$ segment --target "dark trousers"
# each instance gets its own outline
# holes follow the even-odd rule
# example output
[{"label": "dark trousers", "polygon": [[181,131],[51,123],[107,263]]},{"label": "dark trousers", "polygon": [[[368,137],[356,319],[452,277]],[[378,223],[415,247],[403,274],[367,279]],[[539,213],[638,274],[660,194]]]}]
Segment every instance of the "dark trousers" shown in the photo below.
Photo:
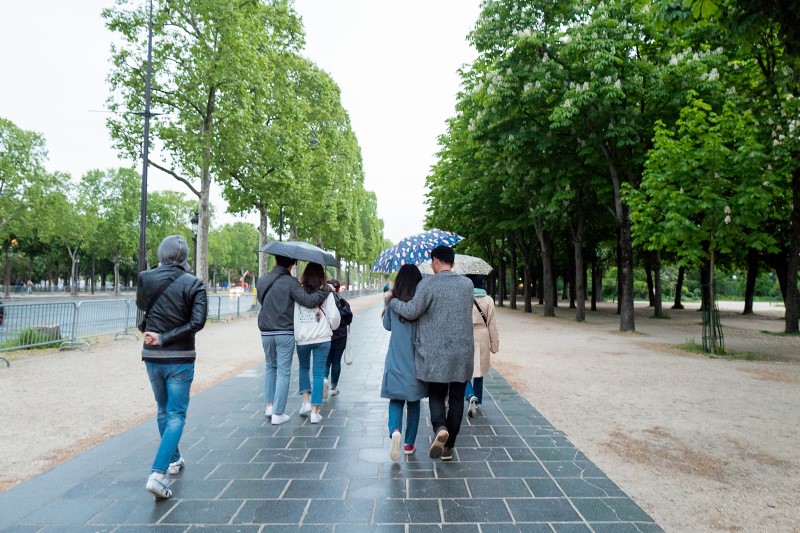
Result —
[{"label": "dark trousers", "polygon": [[328,378],[330,373],[330,383],[333,387],[337,386],[341,371],[341,362],[344,351],[346,347],[347,339],[346,336],[341,338],[331,340],[331,345],[326,363],[325,374],[325,378]]},{"label": "dark trousers", "polygon": [[[431,422],[435,434],[441,426],[446,427],[449,433],[449,437],[445,445],[450,448],[454,447],[455,441],[460,429],[464,411],[464,395],[466,383],[462,382],[438,383],[430,382],[429,387],[429,402]],[[447,398],[447,407],[445,407],[445,398]]]}]

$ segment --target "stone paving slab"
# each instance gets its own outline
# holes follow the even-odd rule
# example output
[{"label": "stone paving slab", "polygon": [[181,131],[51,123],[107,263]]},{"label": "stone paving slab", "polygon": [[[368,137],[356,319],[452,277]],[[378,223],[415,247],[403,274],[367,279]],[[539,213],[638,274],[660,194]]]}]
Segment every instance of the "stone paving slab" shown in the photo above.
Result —
[{"label": "stone paving slab", "polygon": [[172,499],[158,502],[143,488],[158,441],[154,418],[29,481],[0,494],[0,530],[12,532],[122,532],[150,530],[169,532],[209,531],[230,532],[302,531],[349,532],[575,532],[661,532],[660,527],[557,429],[511,388],[495,370],[485,377],[484,405],[476,418],[465,417],[451,463],[427,458],[427,449],[432,437],[427,402],[423,402],[416,454],[393,463],[388,457],[387,401],[378,396],[389,335],[376,320],[380,307],[356,315],[351,330],[356,362],[343,368],[339,395],[330,397],[323,408],[323,423],[315,425],[298,416],[297,367],[293,369],[287,412],[293,416],[285,425],[272,426],[263,413],[263,366],[258,366],[229,379],[192,398],[181,448],[188,466],[171,480]]}]

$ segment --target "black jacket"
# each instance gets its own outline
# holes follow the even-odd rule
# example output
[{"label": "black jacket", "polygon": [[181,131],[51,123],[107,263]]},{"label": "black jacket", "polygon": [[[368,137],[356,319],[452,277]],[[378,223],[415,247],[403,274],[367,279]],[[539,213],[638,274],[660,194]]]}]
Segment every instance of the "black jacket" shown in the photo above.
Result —
[{"label": "black jacket", "polygon": [[164,264],[154,269],[141,272],[138,277],[136,303],[138,308],[145,311],[152,299],[158,297],[159,290],[170,277],[180,274],[164,291],[152,307],[146,318],[144,330],[159,333],[160,346],[143,345],[142,360],[160,363],[181,363],[194,362],[196,356],[195,345],[195,334],[205,326],[208,305],[206,291],[203,281],[184,271],[182,267],[172,264]]}]

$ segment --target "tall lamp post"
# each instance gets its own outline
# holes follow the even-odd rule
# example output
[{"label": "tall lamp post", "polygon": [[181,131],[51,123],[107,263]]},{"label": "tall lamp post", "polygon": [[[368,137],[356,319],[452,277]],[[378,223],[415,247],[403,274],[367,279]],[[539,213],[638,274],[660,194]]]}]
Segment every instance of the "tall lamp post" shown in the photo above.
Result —
[{"label": "tall lamp post", "polygon": [[146,71],[145,90],[144,129],[142,179],[140,205],[140,223],[138,259],[138,267],[139,271],[144,271],[146,267],[146,231],[147,209],[147,182],[149,151],[149,127],[151,114],[150,109],[152,46],[152,0],[150,0],[149,5],[148,34],[148,41]]},{"label": "tall lamp post", "polygon": [[284,206],[280,204],[279,211],[279,228],[278,233],[279,241],[282,241],[283,227]]},{"label": "tall lamp post", "polygon": [[199,213],[195,212],[193,216],[190,220],[193,234],[193,248],[194,258],[192,262],[192,271],[193,275],[196,275],[197,253],[197,239],[198,233]]},{"label": "tall lamp post", "polygon": [[13,256],[13,247],[9,246],[6,252],[5,275],[5,296],[7,299],[10,295],[9,287],[10,289],[11,265],[11,259]]}]

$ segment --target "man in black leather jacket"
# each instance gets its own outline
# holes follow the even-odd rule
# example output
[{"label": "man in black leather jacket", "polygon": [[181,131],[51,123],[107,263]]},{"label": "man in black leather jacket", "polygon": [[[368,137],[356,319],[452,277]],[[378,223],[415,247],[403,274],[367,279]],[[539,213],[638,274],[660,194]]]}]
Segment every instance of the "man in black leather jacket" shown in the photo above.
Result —
[{"label": "man in black leather jacket", "polygon": [[195,335],[204,327],[207,314],[207,294],[203,282],[188,272],[188,243],[180,235],[170,235],[163,240],[158,249],[159,267],[138,274],[136,306],[146,313],[140,328],[144,334],[142,356],[157,404],[157,421],[161,440],[145,487],[159,499],[171,497],[168,474],[176,474],[186,465],[178,448],[184,425],[189,402],[191,384],[194,376],[195,351]]}]

